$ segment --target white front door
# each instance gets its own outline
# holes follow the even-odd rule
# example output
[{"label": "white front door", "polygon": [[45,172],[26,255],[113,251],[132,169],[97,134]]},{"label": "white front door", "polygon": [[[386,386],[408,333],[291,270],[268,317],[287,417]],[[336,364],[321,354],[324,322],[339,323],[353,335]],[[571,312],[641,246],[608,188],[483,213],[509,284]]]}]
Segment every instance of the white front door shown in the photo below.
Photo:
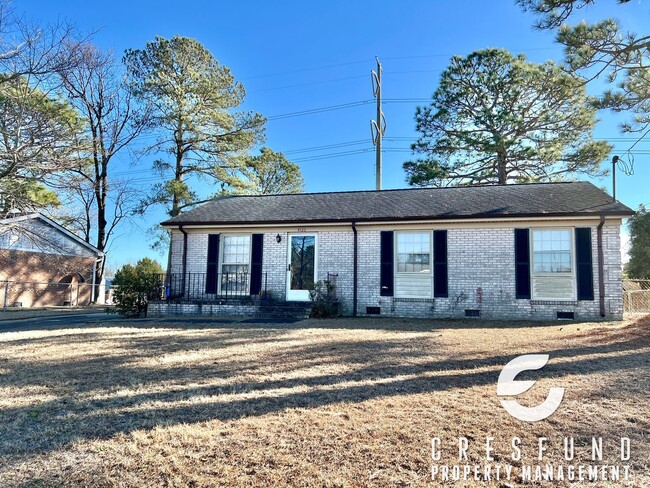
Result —
[{"label": "white front door", "polygon": [[310,300],[309,291],[314,289],[315,281],[317,270],[317,236],[314,234],[289,234],[288,239],[287,288],[287,300],[292,301],[306,301]]}]

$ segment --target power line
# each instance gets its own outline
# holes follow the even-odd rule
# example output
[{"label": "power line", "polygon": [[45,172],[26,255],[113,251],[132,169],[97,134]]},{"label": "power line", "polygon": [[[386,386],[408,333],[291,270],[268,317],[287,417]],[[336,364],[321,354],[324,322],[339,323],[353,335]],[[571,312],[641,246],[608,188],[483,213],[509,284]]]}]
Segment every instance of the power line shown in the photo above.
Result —
[{"label": "power line", "polygon": [[443,69],[436,69],[432,70],[414,70],[392,71],[387,71],[384,73],[392,75],[397,74],[412,74],[433,73],[440,73],[444,71]]},{"label": "power line", "polygon": [[322,107],[300,111],[292,112],[268,117],[267,120],[272,121],[301,116],[314,114],[336,110],[339,110],[359,106],[373,102],[373,100],[361,100],[363,101],[352,102],[344,104],[335,105]]},{"label": "power line", "polygon": [[270,77],[275,77],[290,74],[294,74],[303,72],[314,71],[352,65],[366,63],[370,60],[368,58],[363,60],[353,61],[341,63],[319,66],[320,67],[303,68],[286,71],[267,74],[263,74],[245,77],[241,78],[242,80],[253,79],[265,78]]},{"label": "power line", "polygon": [[[293,154],[338,148],[341,147],[357,145],[365,143],[366,139],[359,139],[361,140],[345,141],[324,145],[304,147],[300,148],[281,151],[285,154]],[[614,137],[610,138],[593,138],[597,141],[603,141],[612,143],[637,142],[637,138],[633,137]],[[384,137],[385,140],[393,142],[415,142],[419,136],[415,135],[411,136],[391,136]],[[148,169],[132,169],[111,174],[114,176],[121,175],[129,175],[154,171],[152,167]],[[634,154],[650,154],[650,149],[633,149]],[[638,141],[641,144],[646,143],[650,143],[650,139]],[[148,137],[155,137],[154,134]]]},{"label": "power line", "polygon": [[340,147],[352,146],[362,144],[368,144],[366,139],[361,140],[351,141],[320,146],[317,146],[299,149],[284,151],[282,151],[285,155],[290,154],[309,152],[319,151],[321,150],[332,149]]},{"label": "power line", "polygon": [[[362,148],[346,151],[309,156],[293,159],[292,162],[301,163],[326,160],[367,153],[375,150],[371,147]],[[130,183],[157,183],[167,181],[163,176],[144,176],[131,179]],[[400,154],[412,153],[411,148],[389,147],[383,147],[381,153],[402,153]],[[314,148],[306,148],[306,150],[310,150],[314,149],[321,150],[322,147],[327,147],[331,148],[343,146],[347,144],[356,144],[366,142],[364,141],[352,141],[349,143],[342,143],[339,145],[318,146]],[[634,151],[635,154],[650,154],[650,151],[638,152]],[[304,149],[299,151],[306,151]]]},{"label": "power line", "polygon": [[[361,145],[367,143],[363,138],[359,140],[347,141],[323,145],[281,151],[286,155],[316,152]],[[144,175],[138,178],[132,178],[130,182],[157,181],[164,179],[157,174],[158,170],[151,168],[133,169],[111,173],[111,176],[116,177],[139,175]],[[617,143],[632,142],[634,143],[626,153],[643,156],[650,155],[650,149],[633,149],[638,144],[650,143],[650,140],[640,139],[633,137],[614,137],[610,138],[595,138],[595,140]],[[340,157],[353,154],[358,154],[369,151],[370,147],[355,150],[295,158],[296,162],[305,162]],[[372,102],[372,100],[361,101],[314,109],[282,115],[277,117],[284,117],[306,115],[323,111],[335,110]],[[386,140],[392,142],[407,142],[411,143],[416,141],[417,136],[388,136]],[[412,149],[408,147],[384,147],[381,152],[404,153],[411,153]]]},{"label": "power line", "polygon": [[247,93],[254,93],[268,91],[285,89],[292,88],[296,88],[306,86],[344,81],[355,79],[366,78],[366,75],[359,75],[357,76],[353,76],[341,78],[325,80],[321,80],[312,82],[290,85],[281,86],[265,88],[247,91]]},{"label": "power line", "polygon": [[[459,54],[458,53],[450,54],[443,54],[439,53],[437,54],[413,55],[407,56],[403,56],[383,57],[383,59],[388,60],[418,59],[430,58],[441,57],[451,57]],[[526,51],[535,51],[554,50],[558,49],[557,45],[552,47],[523,48],[519,49],[508,49],[511,51],[523,52]]]},{"label": "power line", "polygon": [[369,147],[366,148],[330,154],[324,155],[313,156],[304,158],[294,159],[293,162],[300,162],[315,161],[319,160],[336,158],[349,155],[365,153],[373,150],[375,148]]},{"label": "power line", "polygon": [[[247,80],[267,78],[312,71],[317,71],[354,65],[362,64],[375,61],[370,56],[369,58],[330,64],[300,68],[279,72],[261,74],[242,77],[241,80]],[[382,57],[387,60],[402,60],[415,59],[438,58],[449,58],[459,53],[435,53],[431,54]],[[558,50],[557,46],[551,47],[541,47],[514,49],[512,51],[524,52],[525,51],[535,51]]]},{"label": "power line", "polygon": [[[314,114],[360,106],[373,102],[375,100],[362,100],[360,101],[343,104],[321,107],[306,110],[287,113],[268,117],[267,120],[271,121],[276,120]],[[418,99],[385,99],[381,101],[381,104],[388,103],[398,103],[421,102],[426,102],[431,100],[429,99],[422,98]]]},{"label": "power line", "polygon": [[[323,154],[292,159],[295,162],[305,162],[336,158],[349,155],[365,153],[370,151],[374,148],[368,147],[365,148],[355,149],[347,151]],[[325,148],[333,148],[342,147],[367,143],[367,140],[361,140],[359,141],[351,141],[347,143],[342,143],[323,146],[318,146],[311,148],[307,148],[295,151],[304,152],[318,150],[322,150]],[[165,181],[165,178],[159,175],[152,175],[146,176],[141,176],[130,180],[131,183],[156,182]],[[148,171],[152,173],[157,172],[152,168],[148,170],[138,170],[144,173]],[[114,177],[121,173],[113,173]],[[129,175],[128,171],[125,175]]]},{"label": "power line", "polygon": [[384,103],[403,103],[424,102],[430,102],[431,98],[420,97],[418,98],[412,97],[414,98],[390,98],[384,99]]},{"label": "power line", "polygon": [[[341,148],[357,146],[368,143],[364,138],[359,140],[348,141],[317,146],[282,151],[285,155],[309,153]],[[131,179],[130,182],[149,181],[158,181],[161,179],[156,169],[152,168],[142,168],[112,173],[111,176],[119,176],[148,175]],[[312,156],[307,156],[296,158],[292,158],[293,161],[298,162],[326,159],[333,157],[340,157],[346,155],[368,152],[372,148],[362,148],[360,149],[334,153],[319,154]],[[381,152],[404,153],[412,153],[411,147],[384,147]],[[395,142],[415,142],[414,137],[400,136],[385,137],[386,141]],[[650,155],[650,149],[638,149],[630,151],[632,154],[641,155]],[[613,139],[596,139],[599,140],[611,141]],[[633,138],[619,138],[625,140],[635,139]]]}]

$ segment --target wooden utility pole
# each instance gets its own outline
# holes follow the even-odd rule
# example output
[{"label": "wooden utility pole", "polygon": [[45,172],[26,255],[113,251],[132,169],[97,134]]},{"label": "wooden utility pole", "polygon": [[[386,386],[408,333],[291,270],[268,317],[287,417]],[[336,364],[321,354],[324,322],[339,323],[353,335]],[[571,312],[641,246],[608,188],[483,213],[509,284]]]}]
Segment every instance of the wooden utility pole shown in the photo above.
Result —
[{"label": "wooden utility pole", "polygon": [[382,190],[382,139],[385,133],[386,127],[385,118],[381,108],[382,100],[382,80],[381,82],[382,68],[379,60],[376,56],[377,70],[371,72],[371,77],[373,89],[373,94],[377,102],[377,109],[376,120],[371,120],[371,132],[373,144],[376,149],[376,190]]}]

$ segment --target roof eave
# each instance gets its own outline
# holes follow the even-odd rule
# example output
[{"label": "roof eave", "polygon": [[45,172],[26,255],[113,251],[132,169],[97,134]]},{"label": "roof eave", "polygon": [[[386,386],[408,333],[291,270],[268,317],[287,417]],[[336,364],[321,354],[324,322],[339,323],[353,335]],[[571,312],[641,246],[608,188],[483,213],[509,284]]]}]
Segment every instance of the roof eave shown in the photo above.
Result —
[{"label": "roof eave", "polygon": [[333,224],[354,222],[358,223],[365,222],[410,222],[440,220],[461,220],[492,219],[556,217],[592,217],[596,218],[602,215],[609,217],[626,218],[633,216],[635,212],[629,211],[580,212],[528,213],[496,214],[447,215],[438,216],[378,217],[329,219],[303,219],[281,220],[231,221],[164,221],[160,225],[167,227],[198,225],[210,225],[219,226],[236,225],[291,224],[322,224],[329,223]]},{"label": "roof eave", "polygon": [[106,254],[93,245],[87,242],[61,225],[39,212],[26,214],[19,217],[3,219],[0,220],[0,223],[9,223],[20,222],[28,220],[38,219],[67,236],[99,257]]}]

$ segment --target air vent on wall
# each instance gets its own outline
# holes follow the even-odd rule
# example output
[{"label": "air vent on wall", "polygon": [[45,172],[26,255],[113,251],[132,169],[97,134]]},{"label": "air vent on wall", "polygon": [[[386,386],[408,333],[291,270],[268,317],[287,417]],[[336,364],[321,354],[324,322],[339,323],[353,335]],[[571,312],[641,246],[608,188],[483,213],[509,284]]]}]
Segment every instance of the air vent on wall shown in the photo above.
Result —
[{"label": "air vent on wall", "polygon": [[379,315],[381,310],[381,308],[379,307],[366,307],[366,314],[369,315]]},{"label": "air vent on wall", "polygon": [[557,319],[572,320],[574,320],[575,316],[575,313],[573,312],[566,312],[558,311],[557,314]]},{"label": "air vent on wall", "polygon": [[465,312],[465,316],[468,317],[480,317],[480,310],[478,309],[466,309]]}]

